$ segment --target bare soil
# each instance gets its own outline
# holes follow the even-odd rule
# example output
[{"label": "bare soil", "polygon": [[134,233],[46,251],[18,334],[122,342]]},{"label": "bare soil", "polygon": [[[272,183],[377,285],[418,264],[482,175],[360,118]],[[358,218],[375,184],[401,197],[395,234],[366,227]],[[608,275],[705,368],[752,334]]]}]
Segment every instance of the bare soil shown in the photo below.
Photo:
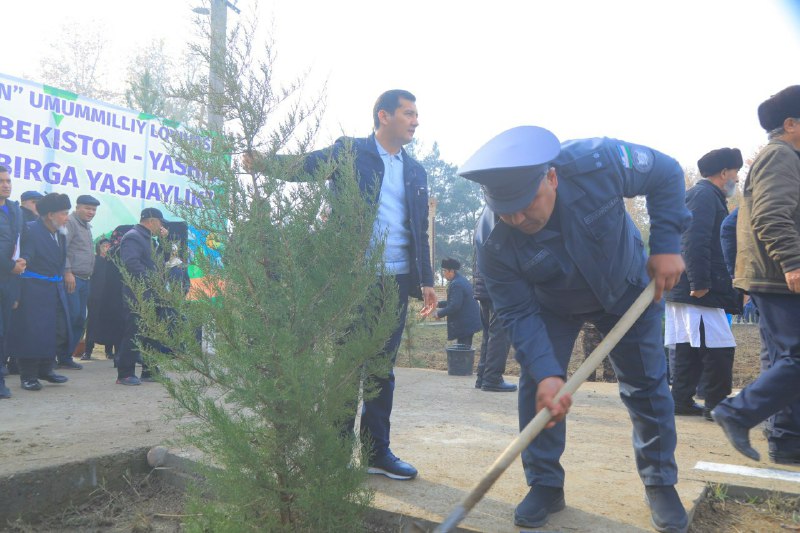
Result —
[{"label": "bare soil", "polygon": [[[185,531],[185,520],[191,516],[185,513],[186,494],[163,480],[165,479],[152,474],[140,475],[128,480],[128,488],[124,490],[109,491],[102,487],[97,489],[80,505],[71,506],[59,512],[43,516],[37,521],[14,521],[0,527],[0,531],[11,533],[110,533],[118,532],[133,533],[176,533]],[[366,533],[394,533],[398,530],[376,520],[368,520],[362,529]]]},{"label": "bare soil", "polygon": [[[448,343],[447,339],[445,321],[428,320],[421,322],[413,320],[416,315],[415,301],[409,308],[409,318],[412,323],[406,330],[397,358],[397,366],[438,370],[447,370],[447,360],[445,347]],[[733,377],[733,388],[740,388],[754,380],[760,372],[760,361],[759,357],[761,343],[757,325],[753,324],[738,324],[734,322],[732,328],[737,344],[734,360]],[[576,341],[569,368],[570,373],[574,372],[584,360],[581,332]],[[519,376],[519,366],[514,357],[513,347],[509,354],[505,375]],[[473,348],[476,348],[475,367],[479,358],[482,335],[479,331],[473,338]],[[602,371],[597,371],[597,380],[602,382]]]},{"label": "bare soil", "polygon": [[153,475],[145,475],[128,480],[128,490],[109,491],[102,487],[98,488],[84,501],[78,505],[71,506],[57,513],[45,516],[34,523],[18,521],[9,523],[2,531],[18,533],[80,533],[103,532],[162,533],[182,531],[182,522],[184,518],[184,494],[169,485],[165,484],[161,478]]},{"label": "bare soil", "polygon": [[730,498],[726,496],[727,487],[723,485],[711,485],[709,496],[698,505],[694,519],[689,529],[689,533],[715,533],[723,531],[732,531],[746,533],[800,531],[800,498],[778,494],[746,500],[739,498]]}]

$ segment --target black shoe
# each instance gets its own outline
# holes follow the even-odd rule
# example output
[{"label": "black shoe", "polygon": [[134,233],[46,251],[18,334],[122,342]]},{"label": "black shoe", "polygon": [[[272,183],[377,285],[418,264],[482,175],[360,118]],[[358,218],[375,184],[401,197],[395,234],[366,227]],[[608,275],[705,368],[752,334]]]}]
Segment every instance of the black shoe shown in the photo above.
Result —
[{"label": "black shoe", "polygon": [[666,485],[662,486],[645,486],[646,493],[645,499],[651,510],[651,523],[656,530],[662,533],[685,533],[688,529],[688,516],[673,485]]},{"label": "black shoe", "polygon": [[481,389],[482,387],[482,378],[478,377],[475,383],[475,388],[477,389]]},{"label": "black shoe", "polygon": [[25,390],[32,391],[38,391],[42,389],[41,383],[36,379],[30,380],[21,380],[21,388]]},{"label": "black shoe", "polygon": [[749,429],[741,425],[731,417],[720,412],[715,408],[711,413],[713,418],[722,428],[726,436],[735,449],[752,460],[759,461],[760,457],[759,453],[751,447],[749,439]]},{"label": "black shoe", "polygon": [[711,421],[713,422],[714,420],[711,413],[712,409],[713,408],[705,407],[703,409],[703,416],[706,420]]},{"label": "black shoe", "polygon": [[92,359],[92,358],[91,354],[83,354],[85,355],[81,356],[80,360],[84,361],[88,361]]},{"label": "black shoe", "polygon": [[19,369],[15,359],[10,359],[7,366],[8,374],[11,375],[19,375]]},{"label": "black shoe", "polygon": [[380,457],[372,458],[369,462],[367,473],[372,474],[381,474],[396,480],[409,480],[415,478],[418,474],[417,469],[396,457],[391,451],[386,451],[388,452]]},{"label": "black shoe", "polygon": [[0,384],[0,399],[6,399],[11,398],[12,395],[10,389],[3,383],[4,384]]},{"label": "black shoe", "polygon": [[777,464],[792,465],[800,465],[800,450],[783,451],[779,450],[770,450],[769,455],[770,461]]},{"label": "black shoe", "polygon": [[72,359],[57,363],[57,368],[61,369],[80,370],[84,367],[80,364],[75,362],[75,361]]},{"label": "black shoe", "polygon": [[495,392],[513,392],[517,390],[517,385],[503,381],[498,382],[500,383],[488,382],[483,382],[481,389],[482,391]]},{"label": "black shoe", "polygon": [[44,376],[40,376],[39,379],[50,383],[61,384],[70,380],[65,376],[59,375],[52,372]]},{"label": "black shoe", "polygon": [[552,487],[540,485],[535,485],[530,488],[528,493],[519,505],[515,508],[514,519],[515,525],[522,527],[530,527],[534,528],[542,526],[547,522],[549,514],[559,512],[565,508],[564,489],[560,487]]},{"label": "black shoe", "polygon": [[675,405],[674,412],[675,415],[694,416],[703,416],[703,407],[696,403],[691,404],[693,405],[683,406]]}]

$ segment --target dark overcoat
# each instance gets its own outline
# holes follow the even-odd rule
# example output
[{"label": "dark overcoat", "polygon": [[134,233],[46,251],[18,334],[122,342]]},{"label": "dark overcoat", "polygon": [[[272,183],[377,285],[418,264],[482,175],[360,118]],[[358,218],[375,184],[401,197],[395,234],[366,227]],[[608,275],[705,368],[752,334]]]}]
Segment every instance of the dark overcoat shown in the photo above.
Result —
[{"label": "dark overcoat", "polygon": [[[61,308],[69,324],[69,317],[63,280],[66,257],[66,239],[62,234],[56,234],[58,241],[54,240],[53,235],[40,219],[28,224],[21,238],[20,257],[25,259],[27,264],[26,271],[20,278],[20,297],[11,337],[11,354],[19,358],[56,358],[56,332],[57,309]],[[36,275],[51,279],[37,279]]]},{"label": "dark overcoat", "polygon": [[[100,268],[104,271],[102,289],[99,293],[95,293],[98,320],[92,330],[92,340],[99,344],[120,346],[122,340],[125,322],[124,318],[125,308],[123,300],[123,283],[121,274],[117,266],[119,260],[119,245],[109,249],[105,259],[96,261],[95,270],[100,262]],[[90,305],[95,305],[92,299],[92,294],[90,291]],[[91,284],[94,290],[94,273]]]},{"label": "dark overcoat", "polygon": [[[703,179],[686,192],[686,205],[693,215],[690,223],[682,235],[681,247],[686,269],[679,281],[665,296],[667,301],[723,309],[729,313],[737,314],[741,311],[738,293],[733,289],[732,280],[725,263],[720,235],[722,222],[728,215],[725,196],[721,189],[708,180]],[[708,293],[702,297],[697,298],[690,295],[691,290],[709,289]]]},{"label": "dark overcoat", "polygon": [[447,328],[447,338],[451,340],[472,335],[482,329],[479,306],[474,298],[472,286],[468,280],[456,271],[455,277],[449,282],[447,290],[447,300],[439,303],[438,317],[448,317]]}]

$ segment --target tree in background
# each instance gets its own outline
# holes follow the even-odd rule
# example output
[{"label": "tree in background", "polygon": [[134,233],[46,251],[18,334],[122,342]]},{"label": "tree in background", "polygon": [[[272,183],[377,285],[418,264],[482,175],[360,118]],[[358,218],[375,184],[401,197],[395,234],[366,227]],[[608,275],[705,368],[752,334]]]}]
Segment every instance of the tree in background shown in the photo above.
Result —
[{"label": "tree in background", "polygon": [[[430,151],[425,155],[414,155],[423,166],[428,174],[429,192],[431,198],[435,198],[437,202],[435,221],[434,264],[438,263],[437,258],[452,257],[460,260],[466,273],[470,273],[472,268],[474,231],[483,206],[483,196],[478,184],[457,176],[457,166],[446,162],[441,158],[438,144],[434,143]],[[419,146],[411,148],[419,152]]]},{"label": "tree in background", "polygon": [[50,47],[51,53],[46,55],[41,61],[38,75],[43,83],[84,96],[114,103],[121,103],[119,95],[106,85],[108,38],[100,29],[102,25],[91,23],[76,24],[72,23],[63,27],[53,39]]},{"label": "tree in background", "polygon": [[198,125],[202,120],[203,108],[190,101],[176,97],[176,86],[180,85],[182,80],[175,80],[176,74],[185,76],[188,84],[194,83],[198,76],[198,67],[195,56],[188,55],[180,66],[165,52],[163,40],[158,40],[141,50],[128,67],[125,95],[126,105],[130,108],[155,116],[165,118],[187,124]]},{"label": "tree in background", "polygon": [[[396,324],[396,289],[376,285],[382,263],[382,250],[368,255],[375,213],[359,192],[352,159],[330,162],[300,188],[282,181],[297,175],[297,157],[272,157],[305,148],[317,129],[322,106],[321,97],[305,101],[302,77],[284,87],[273,86],[271,42],[263,48],[252,40],[254,27],[236,26],[231,32],[223,70],[225,131],[207,136],[200,128],[175,141],[171,154],[201,171],[191,179],[197,195],[203,199],[203,207],[169,206],[198,231],[213,235],[222,260],[216,262],[211,254],[197,253],[193,261],[204,273],[202,291],[193,291],[188,302],[168,271],[143,283],[127,278],[135,291],[143,355],[162,369],[161,380],[177,406],[176,414],[189,421],[183,428],[187,441],[201,450],[207,463],[208,499],[198,496],[188,511],[189,531],[355,531],[362,528],[362,516],[373,494],[364,484],[365,470],[356,466],[363,450],[341,431],[346,421],[354,415],[362,373],[387,376],[388,371],[376,357]],[[235,155],[259,147],[267,155],[265,173],[244,173]],[[207,106],[209,92],[203,84],[184,84],[181,96]],[[196,339],[198,328],[215,353],[204,351]],[[340,175],[334,192],[325,181],[335,169]],[[371,384],[364,384],[364,396],[372,395]],[[195,48],[208,61],[208,49]],[[153,291],[153,299],[143,299],[146,289]]]}]

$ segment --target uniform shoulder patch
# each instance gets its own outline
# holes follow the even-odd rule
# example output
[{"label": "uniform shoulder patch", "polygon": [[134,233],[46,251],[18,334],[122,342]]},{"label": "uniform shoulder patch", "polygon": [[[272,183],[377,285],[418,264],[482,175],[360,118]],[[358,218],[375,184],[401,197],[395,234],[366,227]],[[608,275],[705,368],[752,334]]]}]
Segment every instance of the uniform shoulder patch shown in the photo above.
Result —
[{"label": "uniform shoulder patch", "polygon": [[652,151],[646,148],[639,146],[620,145],[617,145],[617,151],[621,162],[624,168],[633,169],[641,173],[648,173],[653,167],[655,157]]}]

